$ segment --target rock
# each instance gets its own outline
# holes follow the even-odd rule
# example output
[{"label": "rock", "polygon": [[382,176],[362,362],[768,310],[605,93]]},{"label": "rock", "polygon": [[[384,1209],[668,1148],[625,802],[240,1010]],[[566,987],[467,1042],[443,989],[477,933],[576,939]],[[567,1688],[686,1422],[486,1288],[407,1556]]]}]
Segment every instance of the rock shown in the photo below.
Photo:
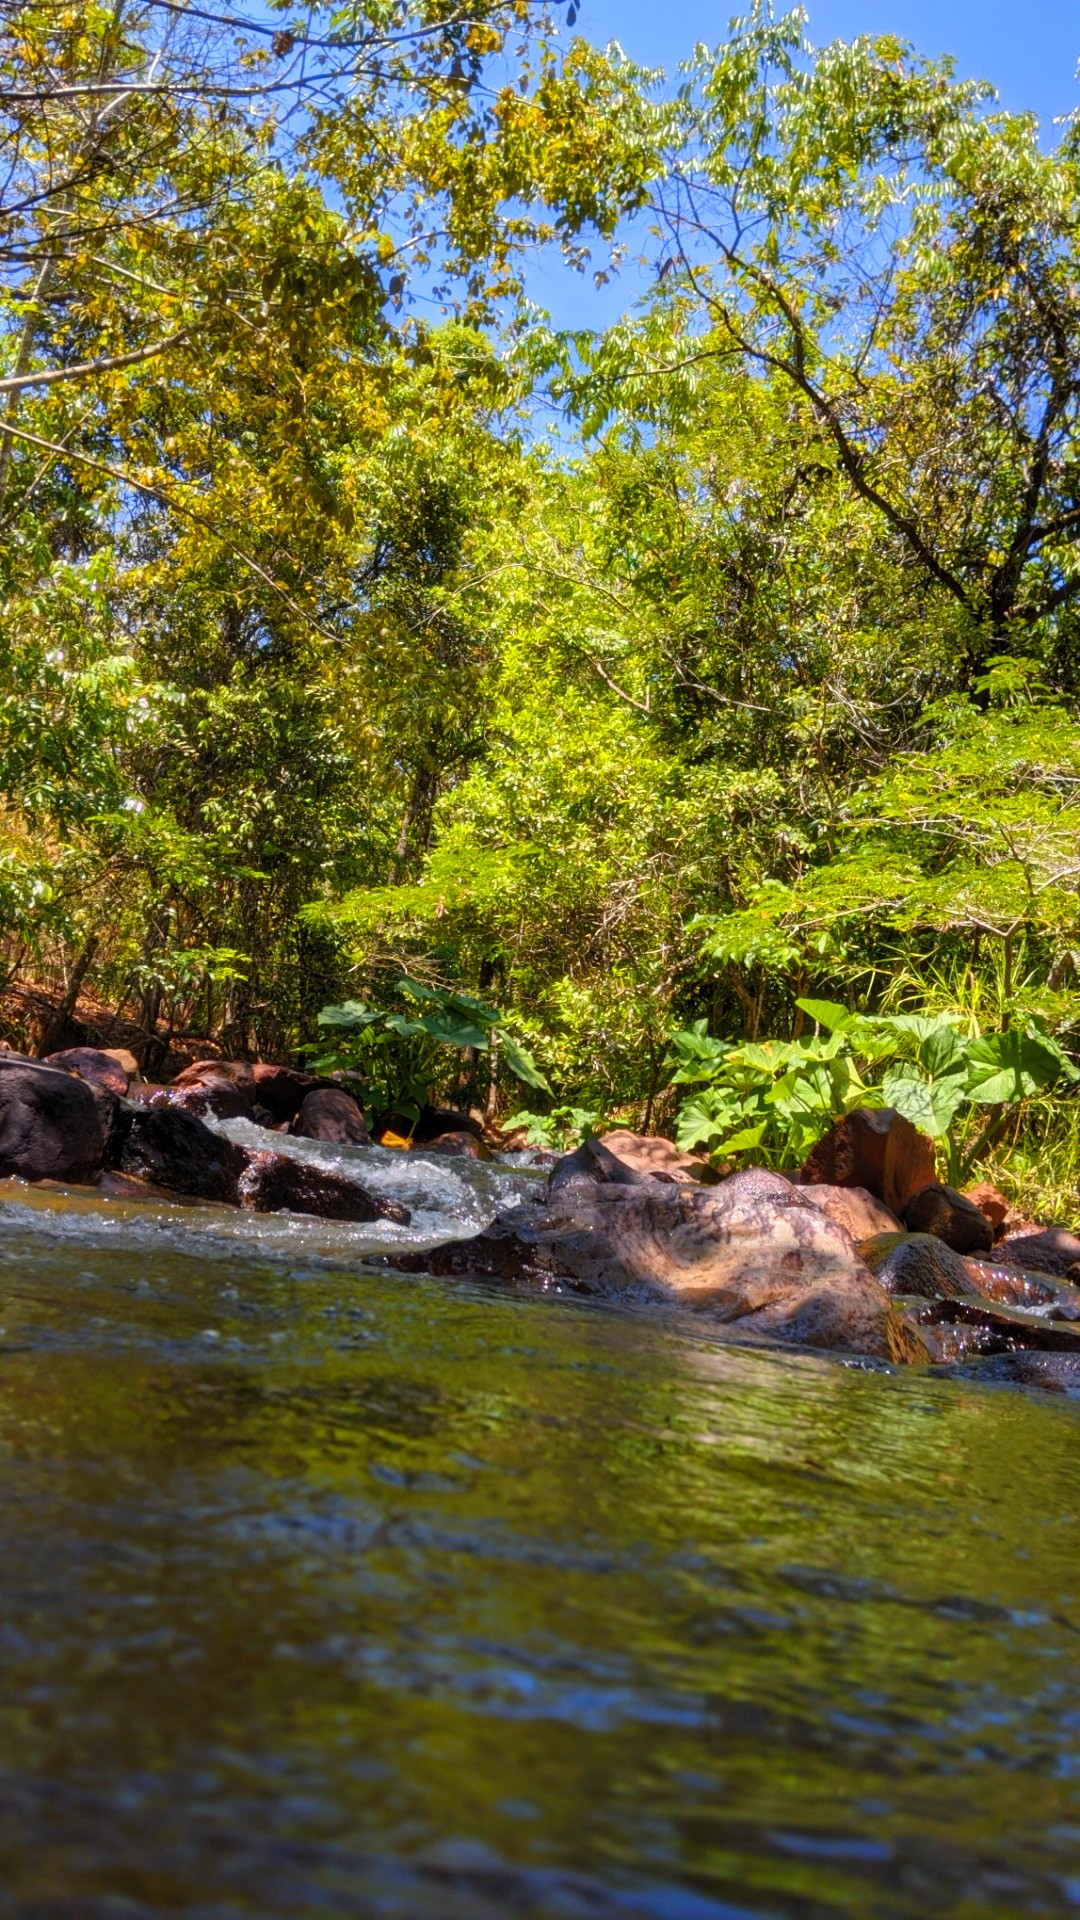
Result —
[{"label": "rock", "polygon": [[964,1265],[983,1297],[997,1303],[1027,1309],[1050,1308],[1049,1318],[1080,1321],[1080,1287],[1061,1277],[1025,1269],[1015,1265],[976,1255],[964,1258]]},{"label": "rock", "polygon": [[1008,1230],[994,1250],[997,1261],[1080,1280],[1080,1239],[1062,1228]]},{"label": "rock", "polygon": [[1070,1397],[1080,1397],[1080,1354],[1018,1350],[996,1354],[942,1369],[946,1377],[983,1385],[1017,1386],[1064,1394]]},{"label": "rock", "polygon": [[930,1233],[958,1253],[989,1252],[993,1244],[993,1229],[987,1218],[973,1201],[950,1187],[934,1181],[908,1199],[902,1213],[903,1223],[910,1233]]},{"label": "rock", "polygon": [[444,1154],[486,1161],[492,1158],[491,1152],[482,1141],[476,1139],[475,1134],[463,1132],[450,1132],[424,1142],[418,1150],[425,1154]]},{"label": "rock", "polygon": [[413,1144],[425,1144],[447,1133],[470,1133],[478,1140],[483,1141],[484,1134],[482,1125],[469,1113],[463,1110],[438,1108],[425,1104],[411,1133]]},{"label": "rock", "polygon": [[1013,1210],[1009,1201],[1000,1191],[990,1184],[983,1182],[972,1186],[965,1190],[965,1197],[972,1201],[980,1210],[991,1226],[996,1238],[1000,1236]]},{"label": "rock", "polygon": [[969,1353],[1011,1352],[1023,1347],[1029,1350],[1071,1353],[1080,1358],[1080,1329],[1031,1313],[978,1299],[939,1299],[908,1310],[905,1319],[921,1333],[936,1362],[949,1362]]},{"label": "rock", "polygon": [[892,1108],[859,1108],[840,1118],[815,1146],[801,1171],[801,1184],[863,1187],[896,1213],[901,1215],[906,1202],[919,1190],[935,1181],[935,1155],[932,1141]]},{"label": "rock", "polygon": [[719,1177],[709,1163],[698,1156],[680,1152],[673,1142],[663,1137],[642,1135],[627,1129],[613,1129],[600,1136],[600,1143],[633,1171],[666,1181],[681,1181],[692,1180],[706,1184],[715,1184]]},{"label": "rock", "polygon": [[934,1298],[978,1297],[982,1290],[962,1257],[933,1235],[890,1232],[877,1235],[862,1243],[861,1254],[867,1265],[889,1295]]},{"label": "rock", "polygon": [[237,1193],[241,1207],[260,1212],[286,1210],[331,1219],[366,1222],[382,1219],[407,1225],[412,1217],[406,1207],[368,1193],[362,1186],[339,1173],[271,1151],[250,1152],[238,1182]]},{"label": "rock", "polygon": [[294,1120],[306,1095],[322,1084],[318,1077],[289,1068],[260,1062],[252,1068],[255,1101],[271,1115],[275,1124]]},{"label": "rock", "polygon": [[884,1203],[864,1188],[823,1185],[802,1185],[796,1191],[801,1199],[817,1206],[846,1229],[857,1243],[879,1234],[903,1232],[901,1222]]},{"label": "rock", "polygon": [[164,1091],[160,1099],[150,1104],[167,1104],[201,1118],[210,1113],[221,1119],[242,1118],[253,1118],[255,1111],[249,1095],[244,1088],[229,1080],[208,1077],[205,1081],[179,1086],[175,1083]]},{"label": "rock", "polygon": [[584,1189],[603,1184],[637,1186],[649,1177],[636,1171],[614,1154],[597,1137],[585,1141],[576,1149],[559,1157],[549,1176],[547,1187],[549,1197],[564,1190]]},{"label": "rock", "polygon": [[107,1128],[93,1086],[62,1069],[7,1053],[0,1055],[0,1174],[18,1176],[29,1181],[46,1179],[81,1184],[95,1181],[102,1170]]},{"label": "rock", "polygon": [[293,1135],[335,1144],[371,1145],[370,1137],[363,1112],[354,1097],[340,1089],[320,1087],[306,1094],[291,1128]]},{"label": "rock", "polygon": [[243,1149],[207,1128],[199,1118],[172,1104],[148,1105],[121,1102],[116,1144],[110,1158],[115,1170],[175,1191],[202,1198],[236,1203],[239,1179],[247,1160]]},{"label": "rock", "polygon": [[120,1098],[127,1095],[131,1077],[113,1053],[93,1048],[71,1048],[49,1055],[45,1063],[77,1075],[85,1081],[103,1085]]},{"label": "rock", "polygon": [[714,1199],[718,1205],[728,1205],[754,1198],[771,1198],[782,1204],[797,1204],[801,1202],[801,1193],[790,1178],[770,1169],[748,1166],[722,1180],[715,1190]]},{"label": "rock", "polygon": [[205,1080],[223,1080],[245,1089],[254,1098],[254,1071],[250,1063],[219,1059],[206,1059],[193,1063],[175,1076],[171,1084],[176,1088],[202,1084]]},{"label": "rock", "polygon": [[627,1188],[619,1183],[563,1186],[543,1213],[525,1205],[499,1217],[484,1234],[416,1256],[407,1264],[438,1272],[488,1274],[504,1278],[562,1278],[581,1291],[630,1303],[669,1303],[693,1308],[744,1335],[901,1361],[925,1359],[925,1348],[903,1325],[885,1293],[861,1261],[850,1235],[816,1207],[785,1203],[772,1196],[723,1198],[725,1184],[711,1190],[644,1179]]}]

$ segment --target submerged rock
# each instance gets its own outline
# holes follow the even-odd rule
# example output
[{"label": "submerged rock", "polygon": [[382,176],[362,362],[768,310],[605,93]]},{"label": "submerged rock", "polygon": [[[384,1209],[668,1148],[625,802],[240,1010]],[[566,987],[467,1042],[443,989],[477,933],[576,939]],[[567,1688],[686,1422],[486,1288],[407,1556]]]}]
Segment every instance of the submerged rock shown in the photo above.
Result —
[{"label": "submerged rock", "polygon": [[708,1190],[644,1179],[630,1186],[615,1182],[557,1187],[546,1210],[522,1206],[498,1217],[484,1234],[442,1246],[407,1263],[436,1272],[486,1274],[505,1279],[560,1280],[582,1292],[635,1304],[675,1304],[699,1311],[742,1334],[895,1360],[927,1358],[916,1334],[906,1329],[884,1291],[860,1259],[850,1235],[817,1208],[786,1203],[774,1196],[724,1192],[733,1181]]},{"label": "submerged rock", "polygon": [[801,1184],[865,1188],[898,1215],[913,1195],[936,1180],[934,1143],[892,1108],[858,1108],[836,1121],[811,1152],[801,1171]]},{"label": "submerged rock", "polygon": [[411,1218],[408,1208],[369,1193],[357,1182],[340,1173],[270,1151],[248,1152],[237,1186],[237,1197],[242,1207],[259,1212],[289,1211],[332,1219],[367,1223],[380,1219],[407,1225]]},{"label": "submerged rock", "polygon": [[425,1154],[442,1154],[469,1158],[482,1161],[490,1161],[492,1157],[490,1150],[470,1132],[449,1132],[424,1142],[418,1150]]},{"label": "submerged rock", "polygon": [[982,1210],[970,1199],[948,1186],[934,1181],[911,1197],[902,1211],[903,1223],[910,1232],[932,1234],[958,1253],[989,1252],[993,1245],[993,1229]]}]

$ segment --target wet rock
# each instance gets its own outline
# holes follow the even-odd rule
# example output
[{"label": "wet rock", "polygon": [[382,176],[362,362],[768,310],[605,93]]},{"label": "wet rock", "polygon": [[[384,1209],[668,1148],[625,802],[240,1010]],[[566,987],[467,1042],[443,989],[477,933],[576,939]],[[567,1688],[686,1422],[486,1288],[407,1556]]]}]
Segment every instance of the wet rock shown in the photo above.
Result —
[{"label": "wet rock", "polygon": [[176,1083],[164,1090],[159,1099],[150,1101],[154,1105],[167,1104],[202,1119],[211,1114],[220,1119],[254,1118],[254,1108],[249,1094],[244,1088],[225,1078],[208,1078],[179,1087]]},{"label": "wet rock", "polygon": [[1048,1317],[1080,1321],[1080,1287],[1063,1278],[998,1261],[994,1257],[968,1256],[963,1263],[982,1296],[997,1303],[1023,1308],[1048,1310]]},{"label": "wet rock", "polygon": [[245,1151],[209,1129],[199,1118],[172,1104],[147,1105],[125,1102],[121,1104],[116,1143],[111,1159],[115,1170],[185,1195],[236,1203],[238,1182],[246,1162]]},{"label": "wet rock", "polygon": [[639,1134],[627,1129],[613,1129],[600,1136],[600,1143],[633,1171],[666,1181],[682,1181],[691,1180],[705,1184],[716,1184],[719,1177],[708,1161],[694,1155],[680,1152],[673,1142],[663,1137]]},{"label": "wet rock", "polygon": [[965,1197],[978,1207],[991,1226],[995,1239],[1000,1237],[1013,1210],[1011,1204],[1001,1192],[989,1183],[982,1182],[965,1189]]},{"label": "wet rock", "polygon": [[[425,1104],[411,1132],[414,1144],[425,1144],[447,1133],[470,1133],[478,1140],[483,1141],[484,1135],[483,1125],[466,1110],[438,1108]],[[402,1128],[393,1128],[400,1132]]]},{"label": "wet rock", "polygon": [[1020,1350],[976,1358],[964,1364],[950,1366],[942,1370],[946,1377],[975,1384],[1030,1388],[1080,1398],[1080,1354]]},{"label": "wet rock", "polygon": [[431,1140],[425,1141],[419,1151],[425,1154],[443,1154],[469,1158],[484,1161],[489,1161],[493,1157],[485,1144],[476,1138],[474,1134],[465,1132],[448,1132]]},{"label": "wet rock", "polygon": [[64,1070],[8,1053],[0,1054],[0,1174],[18,1176],[27,1180],[49,1179],[67,1183],[86,1183],[96,1180],[103,1166],[106,1127],[93,1086]]},{"label": "wet rock", "polygon": [[290,1131],[296,1136],[336,1144],[370,1145],[370,1137],[362,1109],[352,1096],[340,1089],[321,1087],[306,1094]]},{"label": "wet rock", "polygon": [[725,1190],[663,1184],[644,1177],[631,1187],[616,1182],[558,1188],[545,1212],[524,1205],[498,1218],[484,1234],[416,1257],[428,1270],[562,1281],[580,1291],[623,1302],[676,1304],[700,1311],[743,1335],[898,1360],[926,1358],[917,1336],[905,1328],[886,1295],[860,1259],[850,1235],[816,1207],[787,1204],[769,1195],[721,1198]]},{"label": "wet rock", "polygon": [[1080,1240],[1063,1228],[1051,1228],[1008,1231],[994,1249],[998,1261],[1022,1266],[1031,1269],[1080,1279]]},{"label": "wet rock", "polygon": [[92,1048],[72,1048],[48,1055],[46,1063],[77,1075],[85,1081],[103,1085],[118,1097],[126,1097],[131,1078],[114,1053]]},{"label": "wet rock", "polygon": [[171,1084],[175,1087],[184,1087],[198,1085],[208,1080],[227,1081],[245,1090],[250,1097],[254,1097],[254,1071],[250,1063],[214,1058],[194,1062],[175,1076]]},{"label": "wet rock", "polygon": [[903,1232],[901,1222],[884,1203],[864,1188],[823,1185],[802,1185],[796,1190],[801,1200],[817,1206],[846,1229],[857,1243],[881,1234]]},{"label": "wet rock", "polygon": [[972,1200],[948,1186],[935,1182],[923,1188],[909,1199],[902,1212],[903,1223],[910,1233],[931,1234],[959,1253],[989,1252],[993,1244],[993,1229],[983,1212]]},{"label": "wet rock", "polygon": [[941,1299],[912,1306],[906,1316],[925,1338],[936,1361],[950,1361],[964,1352],[990,1353],[1023,1350],[1069,1353],[1080,1357],[1080,1328],[981,1299]]},{"label": "wet rock", "polygon": [[980,1296],[980,1287],[962,1257],[933,1235],[898,1232],[876,1235],[862,1243],[861,1252],[866,1264],[889,1295],[896,1296],[916,1296],[928,1298],[959,1298]]},{"label": "wet rock", "polygon": [[593,1137],[583,1142],[577,1149],[560,1157],[551,1171],[548,1181],[548,1195],[552,1196],[565,1190],[583,1190],[599,1185],[637,1186],[648,1178],[626,1164],[597,1138]]},{"label": "wet rock", "polygon": [[407,1225],[412,1217],[406,1207],[367,1192],[360,1184],[339,1173],[271,1151],[248,1152],[247,1163],[238,1179],[237,1194],[241,1207],[258,1212],[290,1211],[331,1219],[368,1223],[380,1219]]},{"label": "wet rock", "polygon": [[322,1084],[317,1076],[286,1067],[265,1063],[256,1063],[252,1069],[255,1102],[268,1112],[274,1124],[293,1120],[298,1113],[306,1095]]},{"label": "wet rock", "polygon": [[859,1108],[838,1119],[810,1154],[800,1173],[801,1184],[863,1187],[899,1216],[910,1197],[935,1180],[935,1155],[932,1141],[892,1108]]}]

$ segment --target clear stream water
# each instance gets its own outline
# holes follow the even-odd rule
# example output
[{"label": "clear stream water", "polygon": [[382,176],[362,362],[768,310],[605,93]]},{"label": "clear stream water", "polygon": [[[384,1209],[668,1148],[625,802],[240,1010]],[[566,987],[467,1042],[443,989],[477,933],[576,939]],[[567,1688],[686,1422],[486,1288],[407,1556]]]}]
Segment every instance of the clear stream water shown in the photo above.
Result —
[{"label": "clear stream water", "polygon": [[[700,1324],[365,1268],[373,1230],[6,1190],[0,1229],[0,1920],[376,1916],[447,1920],[742,1920],[746,1917],[1080,1914],[1080,1403],[1058,1397],[725,1345]],[[422,1198],[413,1243],[483,1217],[529,1177],[386,1156],[365,1162],[391,1190]]]}]

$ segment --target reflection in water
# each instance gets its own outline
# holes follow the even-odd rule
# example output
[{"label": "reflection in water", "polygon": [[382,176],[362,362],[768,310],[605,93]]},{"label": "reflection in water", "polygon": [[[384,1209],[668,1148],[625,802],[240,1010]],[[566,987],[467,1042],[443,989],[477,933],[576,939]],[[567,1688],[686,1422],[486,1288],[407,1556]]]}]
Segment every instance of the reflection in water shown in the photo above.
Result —
[{"label": "reflection in water", "polygon": [[1071,1401],[733,1348],[646,1316],[333,1267],[319,1226],[262,1257],[195,1232],[202,1214],[155,1230],[112,1208],[108,1230],[39,1197],[0,1218],[0,1917],[27,1920],[259,1916],[548,1916],[708,1920],[735,1915],[1009,1916],[1080,1911],[1080,1407]]}]

